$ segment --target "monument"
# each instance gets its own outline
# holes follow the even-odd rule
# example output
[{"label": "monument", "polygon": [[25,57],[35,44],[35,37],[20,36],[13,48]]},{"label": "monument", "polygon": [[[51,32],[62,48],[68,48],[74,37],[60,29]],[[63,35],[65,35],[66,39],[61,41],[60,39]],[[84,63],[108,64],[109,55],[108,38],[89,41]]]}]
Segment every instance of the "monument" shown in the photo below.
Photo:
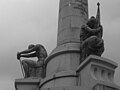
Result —
[{"label": "monument", "polygon": [[[102,38],[103,33],[103,29],[100,20],[100,5],[98,2],[98,9],[96,17],[92,16],[89,20],[88,15],[88,0],[60,0],[59,11],[58,31],[57,44],[56,48],[46,57],[44,58],[44,62],[43,67],[44,65],[43,73],[44,77],[40,77],[36,76],[32,76],[21,79],[16,79],[15,84],[15,89],[18,90],[120,90],[120,87],[115,84],[114,80],[114,76],[115,70],[117,67],[117,63],[116,63],[112,60],[107,59],[102,57],[101,56],[104,51],[104,42]],[[41,55],[45,56],[44,55],[40,53],[40,57]],[[18,52],[18,56],[20,55]]]}]

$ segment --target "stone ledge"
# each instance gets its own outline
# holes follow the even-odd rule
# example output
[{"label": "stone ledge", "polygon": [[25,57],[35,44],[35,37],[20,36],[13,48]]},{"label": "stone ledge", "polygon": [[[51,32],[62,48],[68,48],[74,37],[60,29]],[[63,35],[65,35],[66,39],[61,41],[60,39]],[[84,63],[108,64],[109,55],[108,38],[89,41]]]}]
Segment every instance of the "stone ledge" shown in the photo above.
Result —
[{"label": "stone ledge", "polygon": [[54,87],[50,88],[40,89],[38,90],[90,90],[90,88],[77,86],[68,86],[70,87],[66,86],[62,86],[64,87]]},{"label": "stone ledge", "polygon": [[41,79],[40,78],[30,77],[31,78],[20,79],[16,79],[15,82],[15,90],[37,90]]},{"label": "stone ledge", "polygon": [[113,68],[114,69],[118,67],[118,64],[108,59],[101,57],[93,55],[90,55],[88,58],[83,61],[77,69],[77,73],[78,72],[83,68],[90,62],[93,61],[94,62],[103,63],[108,65],[108,63],[110,67],[111,65]]},{"label": "stone ledge", "polygon": [[89,57],[82,62],[79,66],[76,71],[78,72],[76,73],[80,76],[79,77],[78,85],[86,87],[93,88],[96,84],[100,83],[98,84],[102,84],[108,86],[117,86],[114,81],[114,76],[115,70],[117,67],[117,63],[114,62],[105,58],[93,55],[90,55]]},{"label": "stone ledge", "polygon": [[53,78],[58,77],[60,77],[70,75],[76,75],[76,72],[74,71],[69,70],[71,71],[62,71],[49,76],[41,80],[41,83]]},{"label": "stone ledge", "polygon": [[30,83],[28,84],[34,83],[38,84],[38,82],[39,84],[41,79],[39,78],[33,77],[29,77],[31,78],[20,79],[16,79],[15,82],[17,84],[21,84],[21,83],[23,84],[28,83],[26,84]]},{"label": "stone ledge", "polygon": [[[110,90],[120,90],[120,86],[117,85],[112,83],[106,83],[107,82],[99,81],[98,83],[96,83],[96,85],[93,86],[93,90],[97,90],[96,88],[99,88],[102,87],[102,88],[108,87]],[[99,90],[99,89],[98,90]]]}]

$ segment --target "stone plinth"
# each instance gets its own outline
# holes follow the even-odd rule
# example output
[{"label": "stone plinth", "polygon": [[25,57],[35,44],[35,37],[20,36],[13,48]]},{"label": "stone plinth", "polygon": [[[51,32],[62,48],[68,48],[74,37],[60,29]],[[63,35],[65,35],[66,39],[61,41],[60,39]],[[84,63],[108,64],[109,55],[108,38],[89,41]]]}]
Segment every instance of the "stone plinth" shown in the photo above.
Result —
[{"label": "stone plinth", "polygon": [[38,90],[39,82],[40,84],[40,79],[38,78],[28,78],[26,79],[19,79],[15,80],[15,90]]},{"label": "stone plinth", "polygon": [[91,89],[95,88],[95,90],[97,89],[98,90],[103,90],[105,89],[100,89],[102,86],[102,88],[105,87],[110,87],[120,89],[115,83],[114,81],[114,77],[115,69],[117,68],[117,64],[114,62],[110,60],[100,57],[92,55],[90,56],[78,67],[77,72],[79,76],[78,86],[82,86],[87,87]]},{"label": "stone plinth", "polygon": [[68,87],[56,87],[50,88],[40,89],[43,90],[89,90],[89,89],[85,87],[74,86],[70,86]]},{"label": "stone plinth", "polygon": [[77,82],[77,77],[79,76],[77,76],[75,71],[62,71],[53,75],[51,75],[42,80],[39,87],[39,90],[47,88],[59,87],[63,87],[67,86],[71,87],[72,86],[76,86],[77,84],[76,80]]},{"label": "stone plinth", "polygon": [[109,84],[104,82],[101,84],[102,83],[97,83],[93,88],[93,90],[120,90],[120,87],[114,84],[110,83]]}]

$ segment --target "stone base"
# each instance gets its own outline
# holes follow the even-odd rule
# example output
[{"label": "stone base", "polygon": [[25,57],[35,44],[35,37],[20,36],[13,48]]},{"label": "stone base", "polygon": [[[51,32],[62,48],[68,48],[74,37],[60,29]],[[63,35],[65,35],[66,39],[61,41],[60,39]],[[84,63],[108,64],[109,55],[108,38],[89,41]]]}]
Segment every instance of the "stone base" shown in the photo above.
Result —
[{"label": "stone base", "polygon": [[91,90],[89,88],[83,87],[71,86],[67,87],[55,87],[51,88],[39,89],[42,90]]},{"label": "stone base", "polygon": [[39,90],[46,88],[60,87],[64,87],[67,86],[71,87],[72,86],[76,86],[77,77],[79,76],[77,76],[75,71],[61,71],[61,72],[51,75],[48,77],[47,77],[41,81],[39,88]]},{"label": "stone base", "polygon": [[39,82],[40,84],[40,79],[38,78],[34,78],[30,77],[32,78],[20,79],[16,79],[15,82],[15,90],[38,90]]},{"label": "stone base", "polygon": [[[108,59],[100,57],[93,55],[91,55],[81,63],[77,70],[78,76],[79,76],[78,81],[78,86],[82,86],[87,87],[93,90],[120,90],[120,87],[115,84],[114,80],[114,76],[115,70],[117,67],[117,63],[114,62]],[[103,89],[106,88],[108,89]]]},{"label": "stone base", "polygon": [[116,85],[114,81],[114,76],[115,70],[117,67],[117,63],[114,62],[110,60],[100,57],[92,55],[91,54],[88,58],[83,61],[77,69],[76,71],[71,71],[73,70],[67,71],[62,71],[49,76],[43,79],[37,78],[18,79],[15,82],[15,86],[16,90],[120,90],[120,86]]}]

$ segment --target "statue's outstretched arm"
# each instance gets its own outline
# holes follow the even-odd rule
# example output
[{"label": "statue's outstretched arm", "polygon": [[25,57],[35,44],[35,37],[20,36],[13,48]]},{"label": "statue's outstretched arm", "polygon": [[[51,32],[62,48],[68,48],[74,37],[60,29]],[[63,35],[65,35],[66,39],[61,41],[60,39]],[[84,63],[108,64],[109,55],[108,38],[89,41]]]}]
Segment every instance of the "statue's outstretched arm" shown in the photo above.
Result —
[{"label": "statue's outstretched arm", "polygon": [[21,52],[18,53],[22,54],[25,54],[30,53],[36,51],[37,47],[33,47],[33,48],[25,50]]},{"label": "statue's outstretched arm", "polygon": [[36,57],[36,53],[32,53],[30,54],[22,54],[21,57],[29,58],[34,57]]}]

